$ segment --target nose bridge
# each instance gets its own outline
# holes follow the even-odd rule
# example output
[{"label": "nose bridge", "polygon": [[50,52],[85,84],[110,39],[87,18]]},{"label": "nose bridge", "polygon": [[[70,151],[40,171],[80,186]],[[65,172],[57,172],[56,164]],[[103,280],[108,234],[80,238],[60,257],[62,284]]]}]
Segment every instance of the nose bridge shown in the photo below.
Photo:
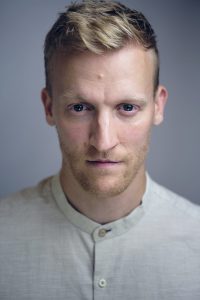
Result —
[{"label": "nose bridge", "polygon": [[91,143],[97,150],[102,151],[106,151],[114,147],[117,143],[116,126],[115,126],[113,117],[112,113],[108,110],[105,110],[97,112],[94,122],[95,124],[92,125],[93,129],[92,127]]}]

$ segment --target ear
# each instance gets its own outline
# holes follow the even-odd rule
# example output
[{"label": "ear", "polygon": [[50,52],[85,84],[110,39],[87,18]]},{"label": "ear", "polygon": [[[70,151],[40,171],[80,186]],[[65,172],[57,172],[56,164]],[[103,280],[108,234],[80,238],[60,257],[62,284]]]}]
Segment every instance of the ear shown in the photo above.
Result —
[{"label": "ear", "polygon": [[154,125],[158,125],[161,124],[164,118],[164,113],[165,105],[167,101],[168,95],[168,93],[165,87],[159,85],[159,86],[156,93],[154,101],[155,101],[155,106],[154,119],[153,121]]},{"label": "ear", "polygon": [[47,123],[51,126],[54,126],[55,124],[54,118],[53,117],[52,104],[52,100],[46,88],[44,88],[43,90],[42,88],[41,95],[41,99],[43,103],[45,112],[46,119]]}]

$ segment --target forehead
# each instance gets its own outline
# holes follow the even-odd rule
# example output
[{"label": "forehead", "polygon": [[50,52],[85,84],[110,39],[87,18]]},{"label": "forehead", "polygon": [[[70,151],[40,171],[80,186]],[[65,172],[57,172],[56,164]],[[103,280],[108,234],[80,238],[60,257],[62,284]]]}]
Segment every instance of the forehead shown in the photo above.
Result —
[{"label": "forehead", "polygon": [[146,51],[142,47],[136,46],[128,46],[118,50],[112,51],[99,55],[89,52],[69,54],[57,53],[54,57],[52,61],[51,79],[53,91],[57,93],[63,93],[68,90],[81,93],[86,93],[99,92],[107,93],[112,91],[113,94],[125,91],[129,89],[141,91],[145,92],[148,89],[153,88],[153,84],[155,68],[155,55],[153,50]]}]

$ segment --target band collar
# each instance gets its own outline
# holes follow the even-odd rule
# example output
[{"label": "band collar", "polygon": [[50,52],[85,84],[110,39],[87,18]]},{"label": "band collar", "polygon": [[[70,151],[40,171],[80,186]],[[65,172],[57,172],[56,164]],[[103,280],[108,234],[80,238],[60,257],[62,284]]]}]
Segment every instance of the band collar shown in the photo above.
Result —
[{"label": "band collar", "polygon": [[151,179],[149,177],[146,173],[147,178],[146,183],[146,190],[141,203],[138,207],[133,210],[130,214],[125,217],[110,223],[103,225],[95,222],[79,212],[73,208],[66,198],[63,191],[60,183],[59,174],[56,175],[51,178],[51,186],[53,195],[58,206],[69,222],[81,230],[93,236],[94,241],[102,240],[102,238],[112,238],[115,236],[121,235],[129,230],[140,221],[140,220],[144,215],[148,205],[148,201],[146,201],[147,195],[149,191],[149,187]]}]

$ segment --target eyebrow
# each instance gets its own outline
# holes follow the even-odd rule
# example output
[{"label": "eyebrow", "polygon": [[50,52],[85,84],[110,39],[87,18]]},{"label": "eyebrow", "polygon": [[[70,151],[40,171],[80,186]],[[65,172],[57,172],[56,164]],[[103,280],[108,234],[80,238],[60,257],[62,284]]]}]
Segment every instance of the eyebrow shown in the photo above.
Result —
[{"label": "eyebrow", "polygon": [[145,97],[141,97],[136,95],[135,96],[127,97],[126,96],[122,102],[132,102],[137,103],[143,106],[147,104],[148,102],[148,101]]},{"label": "eyebrow", "polygon": [[[128,103],[133,102],[137,104],[137,103],[142,106],[143,106],[147,105],[148,101],[145,97],[142,97],[138,95],[133,95],[129,96],[125,96],[121,101],[120,99],[116,100],[116,102],[123,103]],[[61,98],[71,100],[79,100],[81,102],[86,103],[90,103],[92,104],[90,100],[86,97],[83,96],[79,94],[74,93],[74,91],[72,90],[66,90],[61,96]]]}]

